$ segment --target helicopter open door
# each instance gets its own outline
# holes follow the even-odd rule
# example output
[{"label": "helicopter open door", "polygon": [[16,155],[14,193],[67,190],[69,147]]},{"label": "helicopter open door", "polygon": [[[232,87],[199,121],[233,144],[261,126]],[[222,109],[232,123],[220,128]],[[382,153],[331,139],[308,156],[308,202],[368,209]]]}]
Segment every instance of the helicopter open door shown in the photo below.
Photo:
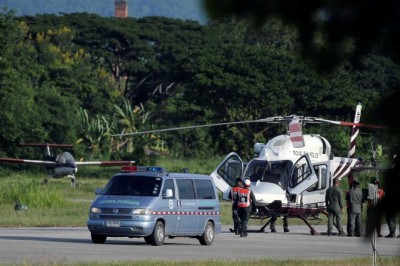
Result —
[{"label": "helicopter open door", "polygon": [[331,175],[330,172],[330,166],[329,162],[322,162],[313,165],[314,170],[316,174],[318,181],[314,184],[306,189],[301,196],[301,202],[304,204],[312,204],[318,206],[325,206],[325,197],[326,191],[329,187]]},{"label": "helicopter open door", "polygon": [[316,174],[308,154],[305,154],[299,158],[293,166],[291,172],[289,180],[288,192],[290,196],[290,202],[296,203],[300,203],[301,198],[299,195],[313,185],[318,182],[318,178]]},{"label": "helicopter open door", "polygon": [[235,152],[231,152],[217,167],[211,174],[211,178],[212,177],[216,186],[223,194],[223,200],[230,200],[228,198],[231,187],[234,186],[236,179],[242,176],[244,169],[244,165],[242,160]]}]

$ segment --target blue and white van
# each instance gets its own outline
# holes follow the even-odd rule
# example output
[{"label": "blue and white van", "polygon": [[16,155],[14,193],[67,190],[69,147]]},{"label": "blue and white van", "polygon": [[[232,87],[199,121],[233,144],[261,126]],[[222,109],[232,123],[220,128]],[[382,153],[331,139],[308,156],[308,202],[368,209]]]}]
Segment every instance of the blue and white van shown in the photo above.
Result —
[{"label": "blue and white van", "polygon": [[221,228],[220,215],[220,205],[217,192],[212,178],[207,175],[184,173],[169,173],[158,167],[141,167],[132,166],[113,176],[102,190],[96,192],[97,196],[91,205],[87,225],[91,233],[92,243],[104,243],[108,237],[143,237],[146,243],[158,246],[162,245],[166,236],[171,237],[196,237],[202,245],[211,245],[216,234],[220,233]]}]

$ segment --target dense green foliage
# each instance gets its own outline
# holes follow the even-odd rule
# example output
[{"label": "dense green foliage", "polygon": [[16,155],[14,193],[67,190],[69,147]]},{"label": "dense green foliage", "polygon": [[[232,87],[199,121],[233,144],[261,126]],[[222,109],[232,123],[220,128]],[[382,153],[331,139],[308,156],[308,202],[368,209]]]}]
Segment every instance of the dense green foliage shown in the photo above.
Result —
[{"label": "dense green foliage", "polygon": [[[313,67],[299,56],[297,30],[272,17],[259,32],[254,32],[245,21],[228,19],[206,25],[195,22],[156,17],[117,19],[85,14],[38,15],[34,17],[15,17],[10,14],[1,14],[0,101],[4,108],[0,116],[3,125],[0,129],[0,150],[3,155],[14,156],[32,155],[32,149],[18,150],[15,146],[21,142],[41,142],[74,143],[76,155],[85,159],[98,158],[133,159],[139,162],[150,163],[155,160],[146,154],[167,154],[173,157],[206,157],[236,151],[247,159],[251,157],[254,142],[264,142],[285,130],[283,126],[258,123],[124,137],[110,137],[114,134],[171,127],[257,119],[271,116],[292,114],[323,117],[329,119],[352,120],[356,103],[362,101],[364,122],[381,97],[392,93],[392,85],[399,82],[400,67],[382,54],[366,53],[355,63],[346,60],[329,75],[319,76]],[[318,133],[332,141],[334,155],[346,155],[349,129],[330,126],[304,127],[305,132]],[[387,139],[380,137],[378,141],[374,138],[379,132],[366,129],[367,134],[360,137],[358,148],[359,156],[371,157],[371,142],[386,146]]]}]

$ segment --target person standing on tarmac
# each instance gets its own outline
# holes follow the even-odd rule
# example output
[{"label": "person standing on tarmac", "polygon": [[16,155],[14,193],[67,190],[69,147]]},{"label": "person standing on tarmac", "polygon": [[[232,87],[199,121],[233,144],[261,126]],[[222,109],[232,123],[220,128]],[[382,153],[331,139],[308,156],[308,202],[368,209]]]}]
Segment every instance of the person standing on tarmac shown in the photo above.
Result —
[{"label": "person standing on tarmac", "polygon": [[[396,229],[396,213],[394,212],[389,212],[386,214],[386,218],[389,229],[389,234],[384,237],[388,238],[394,238],[396,237],[395,233]],[[398,237],[400,238],[400,233]],[[399,221],[399,225],[400,227],[400,223]]]},{"label": "person standing on tarmac", "polygon": [[[376,201],[377,201],[375,204],[375,199],[371,198],[368,199],[367,204],[367,216],[372,216],[373,214],[373,208],[377,202],[378,202],[383,198],[385,194],[384,190],[380,188],[379,182],[379,178],[378,177],[374,177],[371,181],[372,184],[374,184],[376,193]],[[382,233],[381,232],[381,220],[380,219],[376,222],[375,226],[377,235],[377,237],[383,237]]]},{"label": "person standing on tarmac", "polygon": [[232,187],[228,197],[231,199],[232,205],[232,215],[234,228],[233,231],[236,235],[240,234],[240,221],[239,219],[237,206],[235,203],[237,200],[239,190],[242,188],[243,184],[243,183],[241,178],[237,178],[234,187]]},{"label": "person standing on tarmac", "polygon": [[334,218],[336,222],[335,225],[337,228],[339,235],[340,236],[344,236],[344,232],[342,228],[341,215],[343,211],[342,198],[341,191],[339,188],[340,182],[337,178],[333,180],[333,186],[331,187],[326,191],[325,200],[326,205],[328,214],[328,229],[327,234],[329,237],[332,233],[333,223]]},{"label": "person standing on tarmac", "polygon": [[353,184],[351,182],[350,184],[350,188],[346,190],[345,191],[346,210],[347,218],[347,234],[349,237],[351,229],[350,224],[351,216],[350,218],[351,212],[350,194],[350,193]]},{"label": "person standing on tarmac", "polygon": [[256,210],[255,203],[255,197],[253,193],[250,189],[250,185],[251,185],[250,179],[245,179],[244,182],[244,187],[239,190],[235,205],[237,206],[238,210],[238,214],[240,221],[241,226],[241,230],[240,237],[247,237],[247,223],[250,217],[250,215],[253,209]]},{"label": "person standing on tarmac", "polygon": [[359,187],[360,185],[358,181],[354,180],[352,184],[352,188],[349,193],[350,203],[350,216],[348,236],[353,237],[351,236],[355,236],[360,237],[362,234],[362,217],[361,219],[362,211],[362,206],[363,196],[362,192]]},{"label": "person standing on tarmac", "polygon": [[[277,232],[275,227],[276,219],[277,221],[277,216],[275,215],[276,216],[272,216],[270,222],[270,229],[272,233],[276,233]],[[283,218],[283,228],[285,233],[290,231],[288,227],[288,222],[287,217],[283,217],[282,220]]]}]

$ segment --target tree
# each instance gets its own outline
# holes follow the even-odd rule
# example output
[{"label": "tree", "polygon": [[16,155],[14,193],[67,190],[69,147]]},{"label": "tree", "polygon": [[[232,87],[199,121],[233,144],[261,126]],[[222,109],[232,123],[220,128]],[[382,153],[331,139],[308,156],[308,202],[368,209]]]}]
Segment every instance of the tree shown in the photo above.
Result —
[{"label": "tree", "polygon": [[33,59],[36,55],[35,50],[28,43],[24,42],[24,36],[27,30],[24,23],[19,23],[15,21],[11,12],[6,14],[0,14],[0,104],[3,108],[0,114],[1,125],[0,132],[0,151],[8,153],[15,153],[18,142],[40,139],[45,135],[45,131],[40,125],[40,117],[38,112],[36,112],[34,101],[35,97],[35,93],[34,89],[31,85],[33,80],[37,75],[35,71],[36,65]]}]

